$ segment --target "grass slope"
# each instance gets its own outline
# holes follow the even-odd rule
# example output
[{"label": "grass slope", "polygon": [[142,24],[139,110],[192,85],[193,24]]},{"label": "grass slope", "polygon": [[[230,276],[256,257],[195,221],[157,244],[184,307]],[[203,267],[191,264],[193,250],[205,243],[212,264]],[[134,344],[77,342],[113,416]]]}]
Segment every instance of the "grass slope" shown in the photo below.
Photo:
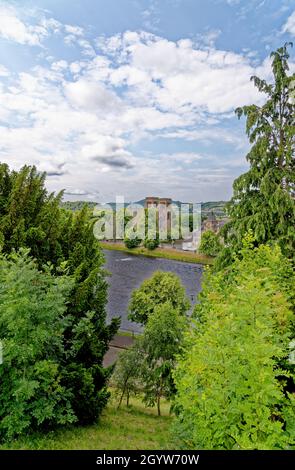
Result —
[{"label": "grass slope", "polygon": [[145,450],[168,449],[170,436],[169,430],[172,418],[169,415],[169,405],[163,402],[162,407],[162,412],[163,416],[157,417],[155,409],[147,408],[137,399],[131,399],[131,406],[128,408],[124,405],[117,411],[117,401],[112,399],[103,414],[98,424],[84,427],[78,426],[73,426],[69,428],[50,432],[46,434],[35,434],[21,438],[10,443],[0,446],[0,450],[9,449],[40,450],[118,450]]},{"label": "grass slope", "polygon": [[141,255],[151,257],[169,259],[179,261],[192,263],[197,264],[212,265],[215,259],[205,255],[198,254],[191,252],[182,252],[171,249],[164,249],[158,248],[154,250],[148,250],[144,247],[140,247],[131,249],[126,248],[124,244],[119,243],[103,242],[101,240],[100,244],[103,249],[119,251],[125,252],[132,255]]}]

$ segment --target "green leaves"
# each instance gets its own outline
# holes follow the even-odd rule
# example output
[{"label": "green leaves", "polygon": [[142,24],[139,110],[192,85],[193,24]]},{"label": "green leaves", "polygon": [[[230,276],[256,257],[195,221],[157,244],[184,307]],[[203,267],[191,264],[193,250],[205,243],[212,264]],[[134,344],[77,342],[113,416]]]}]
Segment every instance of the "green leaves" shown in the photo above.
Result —
[{"label": "green leaves", "polygon": [[160,403],[163,396],[169,399],[175,394],[175,388],[172,376],[172,371],[175,366],[177,356],[180,352],[183,346],[183,340],[185,332],[188,326],[188,318],[180,314],[179,310],[173,308],[169,301],[163,304],[154,306],[153,312],[149,316],[143,335],[137,338],[132,348],[122,353],[116,366],[113,379],[115,384],[121,395],[119,405],[121,404],[124,396],[126,396],[128,405],[130,393],[143,392],[143,401],[148,406],[153,406],[157,403],[158,414],[161,415],[161,408]]},{"label": "green leaves", "polygon": [[[107,282],[105,273],[102,267],[104,259],[98,243],[93,234],[93,226],[95,220],[86,206],[74,214],[60,207],[62,192],[56,195],[48,193],[45,187],[45,174],[39,173],[35,167],[24,166],[19,172],[9,171],[8,165],[2,164],[0,168],[0,220],[1,224],[0,245],[3,252],[11,255],[5,262],[7,276],[11,286],[10,297],[8,302],[4,283],[0,285],[0,304],[2,308],[1,319],[8,333],[12,327],[14,338],[4,338],[6,352],[10,351],[6,359],[14,368],[15,364],[26,363],[37,356],[44,359],[59,351],[57,362],[61,368],[60,372],[66,410],[61,413],[61,419],[66,423],[68,414],[72,413],[81,422],[90,422],[96,420],[108,398],[107,385],[108,372],[103,369],[102,362],[110,339],[118,329],[119,320],[113,320],[110,325],[106,325]],[[40,271],[37,283],[34,273],[35,265],[28,269],[29,258],[28,254],[20,257],[11,253],[21,248],[28,248]],[[23,342],[23,336],[31,324],[35,324],[36,334],[28,334],[28,342]],[[71,292],[66,292],[66,282],[69,278],[63,275],[67,273],[71,278]],[[55,302],[55,296],[65,291],[63,302]],[[53,312],[62,312],[62,319],[54,317]],[[14,268],[14,262],[19,267],[17,272]]]},{"label": "green leaves", "polygon": [[38,427],[43,424],[50,425],[73,422],[76,418],[71,407],[69,394],[62,383],[62,373],[61,360],[63,353],[63,335],[66,325],[64,318],[66,307],[65,301],[72,286],[71,278],[63,277],[56,278],[49,273],[42,273],[38,271],[36,265],[29,256],[28,251],[23,250],[20,254],[14,254],[9,257],[0,257],[0,337],[3,343],[3,363],[0,367],[0,437],[5,438],[11,438],[21,433]]},{"label": "green leaves", "polygon": [[178,417],[174,427],[174,432],[181,448],[223,449],[286,449],[295,443],[292,409],[294,413],[294,399],[291,400],[286,388],[286,377],[294,377],[294,366],[289,365],[289,372],[279,366],[285,363],[289,353],[290,338],[294,336],[292,322],[294,317],[290,303],[290,295],[294,288],[294,274],[288,261],[283,258],[279,249],[263,246],[252,248],[253,237],[249,234],[241,254],[241,259],[237,259],[226,271],[213,274],[208,272],[200,299],[202,301],[195,308],[196,326],[188,335],[188,344],[174,375],[177,389],[176,406]]},{"label": "green leaves", "polygon": [[[252,105],[239,108],[235,111],[238,117],[246,116],[246,132],[252,146],[246,158],[250,164],[250,170],[236,179],[233,185],[233,196],[227,207],[228,213],[231,220],[222,230],[226,246],[236,253],[240,248],[243,237],[248,230],[253,229],[257,245],[271,241],[278,241],[282,251],[287,257],[295,259],[295,202],[294,198],[295,178],[295,104],[292,98],[292,90],[291,85],[295,78],[295,74],[288,76],[289,44],[286,44],[271,54],[274,82],[269,84],[257,77],[251,77],[258,90],[266,95],[266,100],[263,106]],[[222,267],[233,259],[226,255],[226,247],[221,254],[217,266]]]},{"label": "green leaves", "polygon": [[156,271],[152,277],[144,281],[140,287],[133,291],[129,307],[129,314],[128,318],[133,321],[143,324],[147,323],[149,317],[157,306],[170,301],[172,308],[178,310],[181,315],[183,315],[190,309],[190,304],[186,296],[185,289],[177,275],[169,272]]},{"label": "green leaves", "polygon": [[206,255],[211,256],[215,256],[220,252],[222,247],[220,241],[219,236],[212,231],[211,230],[207,230],[202,234],[201,243],[199,248],[199,252]]}]

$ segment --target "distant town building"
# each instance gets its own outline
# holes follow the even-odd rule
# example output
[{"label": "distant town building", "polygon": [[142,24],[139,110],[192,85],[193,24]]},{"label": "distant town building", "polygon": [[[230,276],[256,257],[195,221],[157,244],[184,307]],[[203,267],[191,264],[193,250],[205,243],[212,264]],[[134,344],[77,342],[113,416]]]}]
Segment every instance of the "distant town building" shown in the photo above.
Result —
[{"label": "distant town building", "polygon": [[162,205],[168,208],[170,207],[172,203],[172,199],[170,198],[149,197],[146,197],[145,200],[145,208],[157,208],[161,205]]},{"label": "distant town building", "polygon": [[219,227],[218,221],[213,211],[211,211],[208,215],[207,219],[203,222],[202,230],[205,231],[210,230],[216,233],[218,231]]},{"label": "distant town building", "polygon": [[159,230],[167,233],[167,237],[171,232],[171,212],[172,198],[163,198],[150,196],[145,198],[145,202],[144,207],[147,209],[158,209],[158,216]]}]

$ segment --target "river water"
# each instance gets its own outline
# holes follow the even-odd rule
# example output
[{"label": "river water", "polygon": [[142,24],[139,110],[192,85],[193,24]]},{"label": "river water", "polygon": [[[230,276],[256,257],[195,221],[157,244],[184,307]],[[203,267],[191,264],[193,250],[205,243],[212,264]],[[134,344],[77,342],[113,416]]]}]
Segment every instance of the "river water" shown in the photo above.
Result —
[{"label": "river water", "polygon": [[107,308],[108,320],[117,316],[121,316],[121,329],[126,331],[137,332],[141,332],[141,327],[135,323],[131,322],[127,319],[127,311],[128,305],[132,291],[140,286],[143,280],[150,277],[157,270],[173,272],[179,276],[186,289],[188,297],[192,304],[196,303],[198,293],[201,289],[201,278],[203,269],[202,265],[195,264],[171,260],[132,255],[118,251],[104,250],[106,261],[105,268],[112,274],[108,279],[109,287],[108,304]]}]

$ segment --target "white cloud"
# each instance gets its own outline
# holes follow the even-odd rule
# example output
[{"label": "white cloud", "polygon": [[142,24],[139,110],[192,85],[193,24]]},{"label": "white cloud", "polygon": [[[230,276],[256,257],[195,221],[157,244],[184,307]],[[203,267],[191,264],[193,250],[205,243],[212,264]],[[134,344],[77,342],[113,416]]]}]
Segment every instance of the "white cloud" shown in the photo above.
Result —
[{"label": "white cloud", "polygon": [[152,103],[163,111],[173,111],[182,114],[204,110],[213,113],[222,113],[227,112],[242,104],[247,104],[257,100],[260,96],[249,79],[255,70],[248,57],[243,55],[211,48],[206,50],[197,48],[192,42],[181,40],[176,43],[150,34],[142,33],[132,37],[130,42],[130,33],[121,36],[121,37],[121,43],[117,35],[114,42],[108,38],[101,47],[103,52],[114,57],[116,67],[108,67],[109,79],[110,83],[116,86],[129,85],[129,98],[135,102],[146,103]]},{"label": "white cloud", "polygon": [[285,33],[289,33],[294,36],[295,36],[295,10],[289,17],[283,27],[282,32]]},{"label": "white cloud", "polygon": [[57,71],[57,72],[62,71],[68,68],[68,64],[67,61],[63,60],[58,60],[60,61],[53,62],[51,66],[52,70]]},{"label": "white cloud", "polygon": [[70,25],[65,25],[64,28],[66,32],[66,33],[78,36],[83,36],[84,32],[82,27]]},{"label": "white cloud", "polygon": [[0,77],[6,77],[10,75],[10,73],[8,69],[4,66],[0,64]]},{"label": "white cloud", "polygon": [[35,25],[27,25],[19,18],[17,10],[14,7],[6,5],[0,5],[0,36],[8,40],[21,44],[25,44],[33,46],[40,46],[41,41],[48,36],[48,32],[49,28],[56,27],[57,22],[48,20],[45,20]]},{"label": "white cloud", "polygon": [[[102,37],[92,42],[85,39],[83,29],[78,26],[62,25],[53,19],[39,21],[40,29],[31,29],[19,20],[24,27],[25,34],[13,38],[22,44],[40,44],[47,34],[58,32],[67,38],[71,37],[71,47],[78,47],[77,55],[70,61],[47,54],[48,67],[36,66],[27,71],[9,75],[9,71],[1,66],[0,73],[4,78],[0,84],[1,111],[0,142],[1,159],[19,168],[25,162],[34,164],[49,174],[49,188],[54,189],[71,188],[72,197],[97,194],[97,189],[104,191],[106,198],[111,199],[114,194],[126,193],[133,197],[138,192],[149,189],[173,195],[177,189],[188,198],[196,186],[209,188],[212,183],[217,194],[222,188],[230,186],[233,171],[210,159],[216,167],[204,170],[202,165],[206,156],[194,151],[160,152],[157,156],[131,150],[144,139],[162,138],[186,140],[186,150],[190,142],[197,141],[210,145],[214,142],[226,143],[232,147],[235,158],[237,149],[244,149],[245,142],[241,136],[220,127],[220,121],[231,118],[235,107],[261,100],[249,78],[254,74],[269,76],[270,68],[268,59],[256,67],[247,55],[220,50],[212,45],[205,48],[190,39],[182,39],[176,42],[145,32],[130,31],[107,38]],[[85,52],[81,58],[79,47]],[[183,164],[188,168],[183,173]],[[238,164],[228,165],[235,168]]]},{"label": "white cloud", "polygon": [[114,113],[118,113],[122,105],[120,100],[115,93],[106,89],[107,88],[100,83],[92,81],[82,78],[75,82],[67,82],[64,87],[65,93],[72,105],[81,109],[90,110],[94,112]]}]

